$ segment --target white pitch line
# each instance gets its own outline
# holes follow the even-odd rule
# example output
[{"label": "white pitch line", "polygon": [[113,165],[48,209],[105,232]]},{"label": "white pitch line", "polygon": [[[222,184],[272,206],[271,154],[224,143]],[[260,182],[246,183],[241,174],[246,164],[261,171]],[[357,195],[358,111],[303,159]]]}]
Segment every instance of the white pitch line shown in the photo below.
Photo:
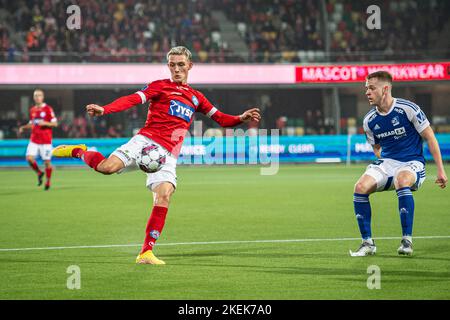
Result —
[{"label": "white pitch line", "polygon": [[[171,246],[194,245],[204,245],[227,244],[241,244],[264,243],[283,243],[306,242],[314,242],[337,241],[350,241],[361,240],[361,238],[319,238],[315,239],[312,238],[308,239],[294,239],[276,240],[278,239],[270,240],[247,240],[225,241],[197,242],[160,243],[156,246]],[[143,244],[121,244],[117,245],[103,245],[81,246],[70,246],[48,247],[22,248],[0,248],[0,252],[21,251],[55,250],[72,249],[106,248],[125,247],[133,247],[140,246]],[[446,239],[450,238],[450,235],[446,235],[442,236],[415,236],[414,239]],[[400,239],[400,236],[394,237],[377,237],[373,240],[387,240]]]}]

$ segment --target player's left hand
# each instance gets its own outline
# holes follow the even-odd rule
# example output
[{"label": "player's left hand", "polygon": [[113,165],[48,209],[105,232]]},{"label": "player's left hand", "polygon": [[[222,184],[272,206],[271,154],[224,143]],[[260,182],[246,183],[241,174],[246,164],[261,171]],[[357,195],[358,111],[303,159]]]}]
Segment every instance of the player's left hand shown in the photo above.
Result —
[{"label": "player's left hand", "polygon": [[258,108],[253,108],[246,111],[241,115],[240,116],[241,121],[244,122],[254,121],[259,122],[261,118],[260,111],[260,109]]},{"label": "player's left hand", "polygon": [[435,182],[442,189],[446,187],[448,180],[448,179],[445,173],[443,172],[437,174],[437,178]]}]

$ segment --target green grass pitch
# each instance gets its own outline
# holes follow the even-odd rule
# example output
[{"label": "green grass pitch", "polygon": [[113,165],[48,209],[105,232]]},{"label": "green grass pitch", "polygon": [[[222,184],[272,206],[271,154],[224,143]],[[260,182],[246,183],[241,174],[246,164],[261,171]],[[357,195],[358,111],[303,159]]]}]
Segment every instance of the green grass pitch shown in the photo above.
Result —
[{"label": "green grass pitch", "polygon": [[[154,252],[168,264],[164,266],[136,265],[134,261],[143,240],[144,230],[152,206],[152,197],[145,187],[145,176],[140,171],[105,177],[88,169],[55,169],[52,190],[46,192],[36,186],[36,176],[29,170],[0,170],[0,299],[284,299],[450,299],[450,198],[447,191],[435,187],[436,168],[432,164],[427,167],[428,177],[421,189],[415,194],[414,257],[401,257],[396,254],[401,233],[395,191],[372,195],[373,233],[378,249],[376,256],[361,258],[349,258],[348,249],[357,250],[359,234],[353,211],[352,195],[354,182],[364,170],[365,165],[283,165],[275,176],[262,176],[258,166],[178,167],[178,189],[173,198],[165,229]],[[67,289],[67,268],[73,264],[80,268],[81,289]],[[380,271],[380,289],[367,289],[368,268],[374,264]],[[14,248],[42,248],[37,250],[7,251]],[[433,238],[420,238],[420,236],[437,236]],[[103,248],[92,248],[99,245],[107,246]],[[48,250],[52,247],[67,247]]]}]

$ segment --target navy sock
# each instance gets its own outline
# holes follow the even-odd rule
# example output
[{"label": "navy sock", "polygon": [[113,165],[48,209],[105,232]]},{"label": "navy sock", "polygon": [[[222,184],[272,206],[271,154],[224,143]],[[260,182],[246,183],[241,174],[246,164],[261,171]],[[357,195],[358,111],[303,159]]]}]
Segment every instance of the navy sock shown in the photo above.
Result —
[{"label": "navy sock", "polygon": [[399,202],[399,211],[401,223],[402,228],[403,236],[412,236],[413,223],[414,215],[414,199],[410,187],[405,187],[396,190]]},{"label": "navy sock", "polygon": [[354,209],[358,224],[361,235],[364,240],[371,238],[371,208],[369,200],[369,195],[363,194],[354,193],[354,199],[353,201],[354,205]]}]

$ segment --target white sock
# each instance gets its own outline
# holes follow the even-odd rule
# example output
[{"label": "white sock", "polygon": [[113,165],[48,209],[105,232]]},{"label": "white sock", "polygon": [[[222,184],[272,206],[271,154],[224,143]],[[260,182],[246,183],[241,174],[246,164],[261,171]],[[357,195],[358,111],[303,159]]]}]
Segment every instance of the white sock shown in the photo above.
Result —
[{"label": "white sock", "polygon": [[412,236],[403,236],[402,239],[405,239],[412,243]]},{"label": "white sock", "polygon": [[365,239],[362,241],[369,243],[371,245],[375,244],[374,243],[372,238],[367,238],[369,239]]}]

